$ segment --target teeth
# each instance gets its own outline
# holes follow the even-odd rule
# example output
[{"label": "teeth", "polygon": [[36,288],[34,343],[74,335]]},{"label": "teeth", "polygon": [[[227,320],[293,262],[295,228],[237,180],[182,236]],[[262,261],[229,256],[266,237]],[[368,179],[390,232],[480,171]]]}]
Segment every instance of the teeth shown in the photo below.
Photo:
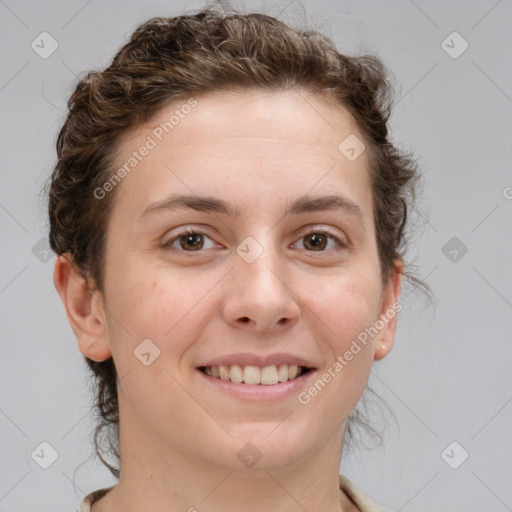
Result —
[{"label": "teeth", "polygon": [[297,376],[299,372],[299,367],[296,365],[292,365],[294,366],[289,367],[289,372],[288,379],[291,380],[297,377]]},{"label": "teeth", "polygon": [[261,383],[261,373],[259,367],[249,365],[244,367],[243,375],[243,379],[244,383],[249,384],[255,385]]},{"label": "teeth", "polygon": [[230,375],[230,379],[232,382],[239,383],[243,381],[243,368],[238,365],[233,365],[231,366]]},{"label": "teeth", "polygon": [[280,365],[272,365],[261,368],[253,365],[242,366],[238,365],[227,366],[223,365],[217,366],[205,367],[203,372],[207,375],[224,380],[229,380],[236,383],[243,383],[251,385],[272,385],[295,379],[303,373],[303,368],[296,365],[290,365],[282,364]]},{"label": "teeth", "polygon": [[[218,378],[220,376],[221,379],[224,380],[229,380],[230,372],[229,373],[229,368],[225,366],[219,366],[218,368],[216,377]],[[212,374],[212,376],[215,376],[213,373]],[[213,367],[211,368],[215,368],[217,367]]]},{"label": "teeth", "polygon": [[289,376],[289,370],[287,366],[285,365],[280,365],[278,371],[278,381],[280,382],[284,382],[288,380]]},{"label": "teeth", "polygon": [[262,368],[261,372],[261,376],[260,380],[261,384],[268,385],[276,384],[278,381],[278,372],[276,366],[272,365],[273,366],[269,366]]}]

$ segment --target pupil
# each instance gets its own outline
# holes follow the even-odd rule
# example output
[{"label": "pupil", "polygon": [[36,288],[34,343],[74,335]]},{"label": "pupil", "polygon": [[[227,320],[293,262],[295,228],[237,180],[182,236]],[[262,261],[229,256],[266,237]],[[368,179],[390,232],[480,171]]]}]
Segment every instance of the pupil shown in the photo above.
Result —
[{"label": "pupil", "polygon": [[325,246],[326,237],[321,234],[320,235],[316,234],[314,234],[309,237],[309,241],[313,241],[311,245],[315,248],[324,248]]},{"label": "pupil", "polygon": [[[193,247],[191,248],[201,248],[202,246],[201,239],[199,234],[188,234],[190,235],[186,235],[186,240],[185,245],[191,244],[189,245]],[[182,248],[187,248],[182,245]]]}]

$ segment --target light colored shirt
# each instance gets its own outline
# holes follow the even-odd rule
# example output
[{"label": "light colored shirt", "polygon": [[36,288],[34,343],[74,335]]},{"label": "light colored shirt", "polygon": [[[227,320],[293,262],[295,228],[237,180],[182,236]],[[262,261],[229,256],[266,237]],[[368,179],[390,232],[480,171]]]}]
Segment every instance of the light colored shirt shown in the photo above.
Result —
[{"label": "light colored shirt", "polygon": [[[339,475],[340,489],[342,489],[354,503],[359,508],[360,512],[389,512],[389,511],[379,506],[349,480],[342,475]],[[91,504],[97,501],[114,487],[109,487],[107,488],[99,489],[85,496],[78,509],[77,512],[90,512]]]}]

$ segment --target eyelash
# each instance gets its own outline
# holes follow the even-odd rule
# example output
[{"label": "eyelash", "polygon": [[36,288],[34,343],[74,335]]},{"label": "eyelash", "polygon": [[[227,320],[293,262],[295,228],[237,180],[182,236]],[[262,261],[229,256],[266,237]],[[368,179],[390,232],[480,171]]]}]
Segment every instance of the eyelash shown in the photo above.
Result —
[{"label": "eyelash", "polygon": [[[195,253],[205,252],[202,250],[192,251],[188,251],[171,246],[182,237],[189,235],[202,235],[212,239],[207,234],[197,229],[191,228],[189,227],[177,234],[162,245],[163,249],[170,252],[174,252],[185,253],[189,257],[196,257]],[[348,242],[326,229],[313,229],[301,235],[300,239],[304,239],[307,235],[318,234],[324,234],[333,239],[339,244],[339,248],[335,249],[330,249],[318,251],[308,250],[305,251],[313,253],[320,252],[328,252],[332,250],[340,250],[344,248],[348,248]]]}]

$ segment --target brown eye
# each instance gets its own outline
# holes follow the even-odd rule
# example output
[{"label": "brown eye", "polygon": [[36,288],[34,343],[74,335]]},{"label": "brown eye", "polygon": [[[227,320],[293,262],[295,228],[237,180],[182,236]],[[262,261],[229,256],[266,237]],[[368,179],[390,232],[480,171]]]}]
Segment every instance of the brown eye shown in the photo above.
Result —
[{"label": "brown eye", "polygon": [[[209,236],[203,233],[193,229],[186,229],[163,244],[163,249],[176,253],[191,253],[196,252],[201,253],[205,251],[201,249],[210,249],[215,247],[215,244]],[[204,240],[206,239],[210,242]]]},{"label": "brown eye", "polygon": [[338,251],[349,247],[349,243],[344,236],[332,233],[326,230],[313,230],[306,233],[296,244],[300,242],[302,246],[301,249],[304,249],[308,252],[319,252],[332,254],[332,251]]},{"label": "brown eye", "polygon": [[328,240],[329,236],[324,233],[310,233],[302,238],[306,241],[304,244],[306,248],[311,249],[316,251],[325,249]]},{"label": "brown eye", "polygon": [[202,238],[202,234],[196,233],[191,233],[182,235],[178,238],[180,241],[180,245],[182,249],[187,250],[196,250],[202,248],[204,244],[204,240]]}]

